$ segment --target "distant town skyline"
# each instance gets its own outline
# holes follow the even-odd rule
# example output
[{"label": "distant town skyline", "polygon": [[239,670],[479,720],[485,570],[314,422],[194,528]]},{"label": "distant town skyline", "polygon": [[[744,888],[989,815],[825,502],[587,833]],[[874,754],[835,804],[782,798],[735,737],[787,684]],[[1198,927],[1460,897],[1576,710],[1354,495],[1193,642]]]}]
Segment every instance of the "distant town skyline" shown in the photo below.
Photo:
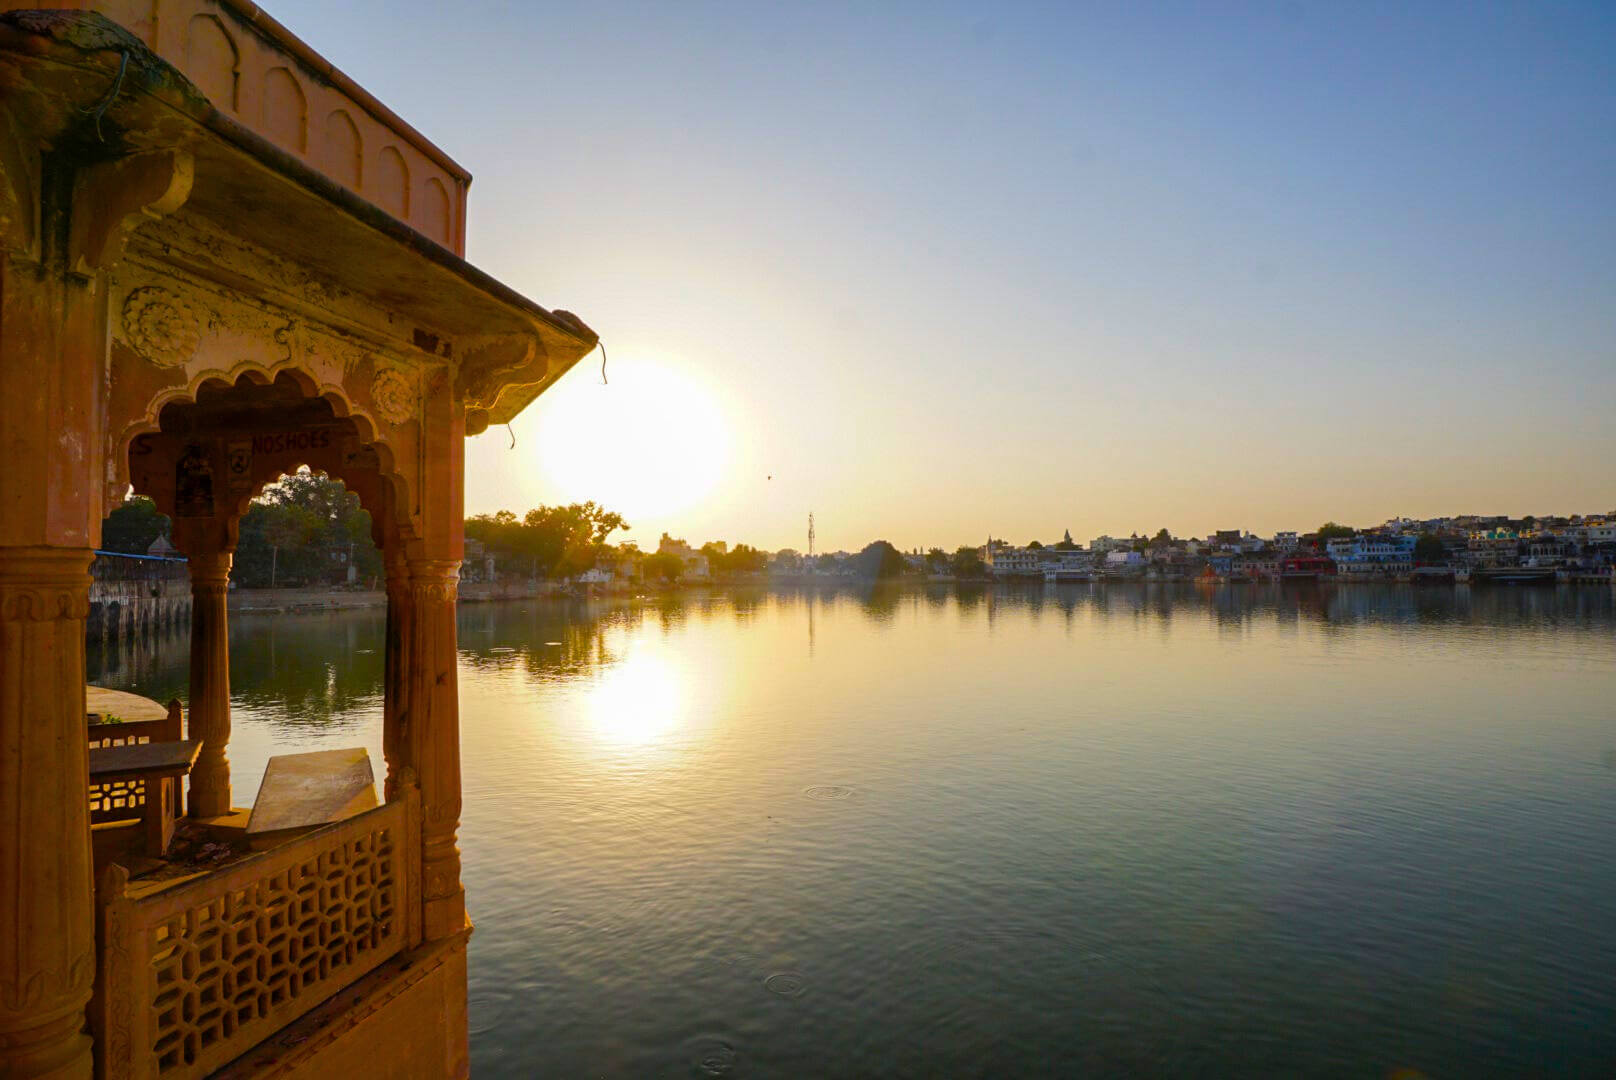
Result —
[{"label": "distant town skyline", "polygon": [[[603,336],[611,357],[603,385],[596,353],[514,421],[467,443],[467,513],[593,498],[623,513],[642,540],[670,531],[798,547],[809,510],[819,515],[822,544],[1060,533],[1288,527],[1306,521],[1616,504],[1616,423],[1616,142],[1616,6],[1596,4],[1003,5],[592,5],[585,8],[282,1],[273,13],[471,170],[467,256],[544,305],[575,311]],[[534,42],[563,44],[532,63]]]},{"label": "distant town skyline", "polygon": [[[828,546],[815,518],[816,552],[857,552],[869,544],[883,540],[906,552],[939,548],[952,552],[962,546],[980,547],[989,541],[1025,546],[1033,542],[1052,546],[1069,536],[1078,547],[1087,547],[1099,539],[1127,540],[1134,537],[1149,540],[1165,527],[1173,540],[1208,539],[1227,532],[1271,539],[1280,533],[1311,534],[1326,525],[1342,526],[1356,532],[1375,531],[1397,522],[1521,521],[1529,518],[1540,521],[1596,520],[1616,526],[1616,507],[1609,510],[1546,510],[1540,513],[1477,512],[1471,511],[1446,514],[1397,514],[1356,521],[1337,514],[1307,524],[1296,522],[1265,529],[1236,524],[1198,530],[1181,530],[1165,524],[1148,529],[1085,531],[1063,525],[1052,534],[1012,535],[989,529],[975,538],[935,539],[907,542],[885,535],[876,535]],[[807,553],[807,522],[797,543],[766,545],[744,536],[707,535],[676,527],[663,529],[653,536],[641,535],[642,530],[630,529],[612,534],[611,545],[633,544],[647,551],[655,550],[664,534],[697,549],[708,543],[744,544],[769,553],[787,549]],[[527,509],[506,507],[520,519]]]}]

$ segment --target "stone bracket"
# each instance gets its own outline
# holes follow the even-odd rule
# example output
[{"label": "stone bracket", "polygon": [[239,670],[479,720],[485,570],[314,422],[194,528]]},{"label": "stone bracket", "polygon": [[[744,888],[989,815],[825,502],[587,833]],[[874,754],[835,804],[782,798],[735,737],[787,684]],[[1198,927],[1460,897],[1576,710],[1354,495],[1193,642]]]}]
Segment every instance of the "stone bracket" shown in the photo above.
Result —
[{"label": "stone bracket", "polygon": [[128,156],[86,166],[78,172],[74,182],[74,207],[68,251],[68,271],[87,276],[107,268],[120,258],[133,230],[147,221],[156,220],[179,209],[189,197],[194,180],[194,158],[188,150],[166,150]]},{"label": "stone bracket", "polygon": [[[533,383],[542,381],[548,372],[547,360],[540,351],[540,344],[536,338],[525,334],[487,334],[467,338],[461,342],[459,376],[468,407],[485,411],[492,410],[509,382]],[[486,417],[481,424],[487,426]]]}]

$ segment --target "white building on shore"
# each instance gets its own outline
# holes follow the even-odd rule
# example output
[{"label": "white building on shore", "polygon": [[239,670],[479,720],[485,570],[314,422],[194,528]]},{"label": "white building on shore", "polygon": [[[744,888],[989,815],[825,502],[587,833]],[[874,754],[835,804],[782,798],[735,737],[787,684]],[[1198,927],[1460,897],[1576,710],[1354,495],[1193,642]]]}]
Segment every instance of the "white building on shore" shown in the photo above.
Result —
[{"label": "white building on shore", "polygon": [[990,540],[987,546],[984,561],[990,574],[996,577],[1027,577],[1040,576],[1042,572],[1039,562],[1039,552],[1028,548],[1016,547]]}]

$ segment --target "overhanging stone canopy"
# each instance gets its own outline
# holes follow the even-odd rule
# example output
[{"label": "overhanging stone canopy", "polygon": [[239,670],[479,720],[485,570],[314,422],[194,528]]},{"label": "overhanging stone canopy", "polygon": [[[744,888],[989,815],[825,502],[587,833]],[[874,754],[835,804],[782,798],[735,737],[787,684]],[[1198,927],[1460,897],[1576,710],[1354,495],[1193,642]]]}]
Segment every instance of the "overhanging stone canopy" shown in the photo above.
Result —
[{"label": "overhanging stone canopy", "polygon": [[[456,842],[460,805],[455,599],[463,541],[463,438],[512,417],[596,346],[596,335],[575,316],[535,305],[462,260],[466,172],[259,10],[238,0],[91,0],[84,10],[0,11],[0,436],[10,460],[0,475],[0,793],[0,1029],[0,1076],[88,1077],[93,1058],[102,1076],[198,1076],[232,1060],[231,1075],[256,1075],[232,1026],[260,1038],[305,1012],[321,1033],[288,1039],[279,1061],[303,1060],[301,1076],[384,1052],[390,1076],[465,1073],[465,915]],[[108,936],[144,917],[115,874],[92,904],[83,672],[89,565],[104,516],[132,486],[174,518],[173,542],[189,557],[193,592],[188,737],[203,743],[190,778],[189,812],[202,821],[230,818],[227,584],[240,516],[264,485],[302,464],[341,477],[368,507],[387,568],[388,610],[384,732],[389,806],[370,834],[356,826],[304,862],[375,848],[389,867],[413,867],[388,895],[407,899],[404,937],[377,923],[389,949],[413,949],[395,970],[366,960],[364,986],[343,1009],[241,999],[237,1020],[208,1027],[139,999],[149,975],[95,944],[96,907]],[[86,1005],[98,985],[97,1023],[86,1032]],[[224,983],[188,991],[214,1001]]]},{"label": "overhanging stone canopy", "polygon": [[[445,394],[459,401],[468,435],[507,421],[595,345],[596,335],[569,313],[547,311],[473,268],[456,255],[216,109],[180,74],[119,26],[92,12],[12,12],[0,17],[0,64],[14,88],[6,94],[5,196],[0,212],[7,249],[62,258],[66,273],[87,278],[104,271],[112,341],[106,453],[115,466],[106,479],[110,495],[122,496],[122,452],[170,400],[189,398],[209,379],[233,382],[245,373],[299,369],[383,445],[417,440],[425,401]],[[65,183],[92,211],[75,217],[63,251],[51,251]],[[400,465],[407,483],[418,483],[406,452]]]}]

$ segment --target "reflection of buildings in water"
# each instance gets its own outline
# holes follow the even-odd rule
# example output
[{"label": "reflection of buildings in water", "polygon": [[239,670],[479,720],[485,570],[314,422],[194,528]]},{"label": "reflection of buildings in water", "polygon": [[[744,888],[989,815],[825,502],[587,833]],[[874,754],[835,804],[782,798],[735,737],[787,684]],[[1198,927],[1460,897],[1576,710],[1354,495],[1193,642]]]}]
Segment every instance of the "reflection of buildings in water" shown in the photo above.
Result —
[{"label": "reflection of buildings in water", "polygon": [[1327,617],[1329,588],[1313,580],[1298,580],[1290,582],[1282,582],[1274,587],[1275,607],[1282,621],[1297,623],[1310,620],[1322,621]]},{"label": "reflection of buildings in water", "polygon": [[188,690],[189,628],[184,626],[170,626],[162,630],[147,634],[131,634],[113,638],[90,637],[86,646],[86,682],[115,689],[136,690],[144,696],[163,702],[186,696]]},{"label": "reflection of buildings in water", "polygon": [[385,661],[385,615],[378,610],[363,610],[314,615],[248,615],[231,620],[231,698],[243,707],[264,706],[285,717],[285,727],[321,727],[336,718],[374,703],[378,709]]},{"label": "reflection of buildings in water", "polygon": [[811,661],[814,656],[816,643],[815,638],[816,631],[815,598],[810,596],[807,601],[808,631],[808,655]]},{"label": "reflection of buildings in water", "polygon": [[[1002,615],[1025,611],[1035,622],[1047,608],[1059,611],[1068,626],[1082,608],[1104,621],[1116,619],[1166,621],[1190,611],[1204,612],[1220,625],[1236,628],[1258,618],[1294,626],[1307,624],[1334,625],[1465,621],[1474,618],[1496,619],[1505,624],[1553,618],[1609,618],[1616,603],[1616,590],[1596,587],[1522,588],[1420,587],[1391,583],[1278,582],[1206,586],[1190,583],[1139,582],[1047,585],[998,583],[912,586],[919,591],[912,599],[916,609],[947,607],[950,597],[963,615],[981,609],[991,630]],[[846,586],[829,591],[854,595],[867,616],[887,622],[906,586],[880,593]]]},{"label": "reflection of buildings in water", "polygon": [[962,612],[970,613],[983,606],[987,599],[989,587],[981,584],[967,583],[955,585],[955,594],[956,602]]},{"label": "reflection of buildings in water", "polygon": [[856,589],[856,594],[866,614],[872,621],[883,625],[892,623],[903,598],[904,587],[898,585],[874,584]]},{"label": "reflection of buildings in water", "polygon": [[[900,607],[917,617],[984,619],[993,627],[1004,616],[1058,612],[1068,634],[1085,611],[1098,623],[1148,621],[1166,628],[1175,616],[1207,616],[1222,630],[1239,631],[1258,621],[1289,627],[1317,626],[1336,633],[1361,625],[1469,623],[1504,629],[1538,626],[1602,626],[1616,619],[1616,591],[1587,587],[1473,589],[1354,584],[1294,584],[1201,586],[1133,583],[1042,586],[971,585],[864,588],[848,585],[749,591],[733,605],[725,592],[693,598],[671,593],[648,600],[580,602],[531,600],[467,605],[460,610],[460,663],[492,672],[512,671],[527,679],[552,680],[612,666],[622,659],[626,637],[649,628],[668,634],[692,617],[756,622],[771,605],[803,608],[809,658],[815,658],[821,605],[846,605],[874,623],[888,624]],[[316,727],[355,710],[369,708],[382,691],[384,616],[375,610],[294,616],[246,615],[231,619],[233,698],[293,718],[299,727]],[[102,647],[93,640],[87,652],[87,681],[165,701],[188,696],[189,633],[184,628],[148,637],[137,635]]]}]

